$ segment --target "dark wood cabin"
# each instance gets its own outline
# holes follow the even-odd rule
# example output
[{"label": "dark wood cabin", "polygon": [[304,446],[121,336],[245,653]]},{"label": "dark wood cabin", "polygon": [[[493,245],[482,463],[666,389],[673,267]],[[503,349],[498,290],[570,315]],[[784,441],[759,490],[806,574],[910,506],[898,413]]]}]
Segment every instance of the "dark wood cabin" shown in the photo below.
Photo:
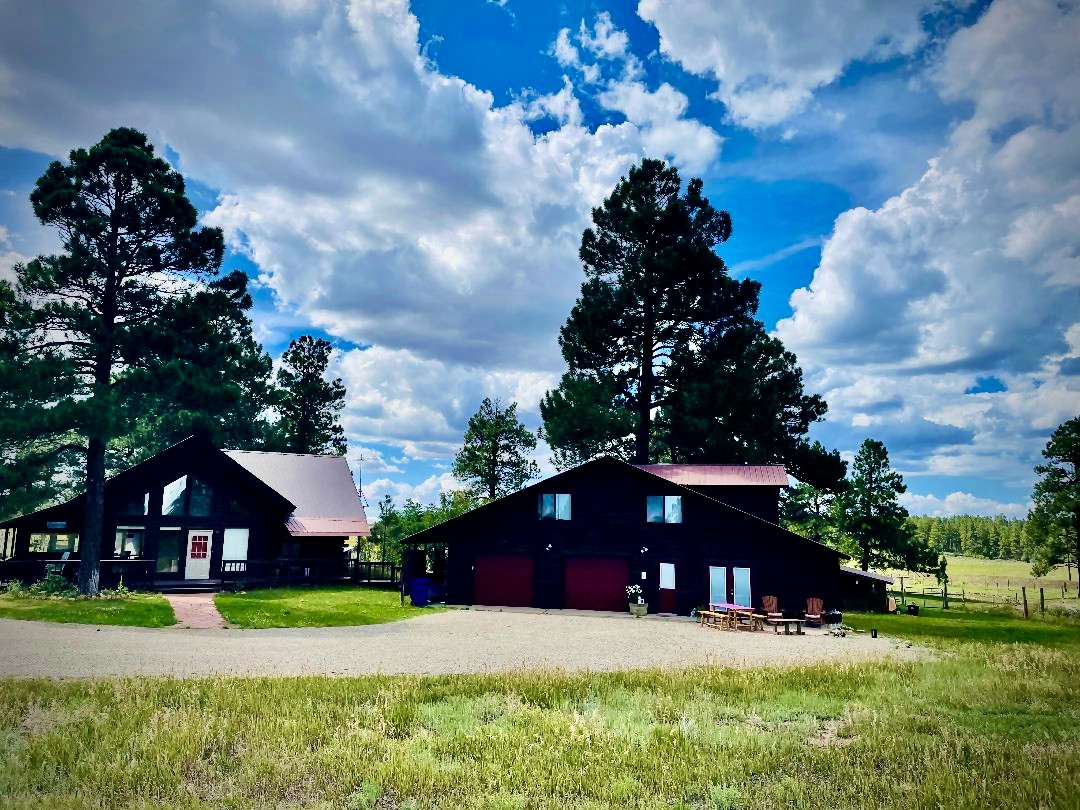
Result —
[{"label": "dark wood cabin", "polygon": [[407,544],[430,551],[444,572],[447,603],[626,611],[628,584],[639,584],[650,611],[685,614],[710,602],[732,602],[760,607],[762,595],[776,596],[782,609],[801,616],[809,597],[823,598],[826,608],[840,606],[839,563],[844,554],[786,530],[777,523],[779,491],[788,482],[783,467],[664,465],[637,466],[603,457],[557,475],[406,539]]},{"label": "dark wood cabin", "polygon": [[[346,460],[338,456],[261,452],[222,451],[201,437],[191,437],[108,479],[105,489],[105,515],[101,567],[102,587],[111,587],[122,579],[130,587],[161,589],[280,577],[284,565],[317,579],[344,573],[346,540],[370,535],[365,512]],[[0,523],[0,578],[33,581],[54,570],[72,577],[78,565],[85,495],[67,502]]]}]

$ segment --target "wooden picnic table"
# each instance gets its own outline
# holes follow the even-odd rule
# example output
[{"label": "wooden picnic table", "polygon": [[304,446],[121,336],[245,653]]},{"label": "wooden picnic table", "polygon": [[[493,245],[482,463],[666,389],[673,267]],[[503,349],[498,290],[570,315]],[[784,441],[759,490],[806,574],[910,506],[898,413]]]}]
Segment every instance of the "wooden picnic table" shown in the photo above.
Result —
[{"label": "wooden picnic table", "polygon": [[779,634],[781,625],[784,629],[784,635],[789,635],[793,634],[800,635],[804,635],[803,628],[806,619],[788,618],[773,618],[772,621],[774,628],[774,634]]},{"label": "wooden picnic table", "polygon": [[702,611],[702,624],[706,623],[703,615],[708,614],[715,626],[723,629],[726,625],[734,630],[744,627],[751,631],[763,629],[763,622],[765,617],[754,613],[751,607],[729,603],[710,603],[708,611]]}]

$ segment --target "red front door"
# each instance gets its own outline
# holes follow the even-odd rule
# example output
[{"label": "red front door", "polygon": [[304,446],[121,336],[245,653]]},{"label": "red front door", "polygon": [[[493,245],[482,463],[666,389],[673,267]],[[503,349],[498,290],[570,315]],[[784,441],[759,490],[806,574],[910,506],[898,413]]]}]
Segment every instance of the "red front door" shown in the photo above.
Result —
[{"label": "red front door", "polygon": [[572,558],[566,560],[564,578],[564,604],[566,608],[626,612],[628,601],[626,590],[628,580],[626,560],[598,558]]},{"label": "red front door", "polygon": [[677,608],[675,577],[675,565],[671,563],[659,563],[659,600],[658,611],[662,613],[675,613]]},{"label": "red front door", "polygon": [[474,567],[474,587],[473,604],[499,606],[533,606],[533,587],[534,567],[532,558],[527,556],[493,555],[477,557]]}]

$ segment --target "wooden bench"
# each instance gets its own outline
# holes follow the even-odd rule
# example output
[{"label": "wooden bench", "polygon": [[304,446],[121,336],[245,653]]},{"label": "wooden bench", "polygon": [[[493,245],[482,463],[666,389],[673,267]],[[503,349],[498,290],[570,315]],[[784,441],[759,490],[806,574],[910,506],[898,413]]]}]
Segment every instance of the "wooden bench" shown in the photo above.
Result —
[{"label": "wooden bench", "polygon": [[720,622],[724,620],[724,614],[715,611],[707,610],[698,612],[699,623],[702,627],[709,626],[719,629],[722,629]]},{"label": "wooden bench", "polygon": [[793,634],[800,635],[804,635],[803,628],[805,619],[781,618],[771,619],[774,627],[774,634],[779,634],[781,626],[784,628],[784,635],[789,635]]}]

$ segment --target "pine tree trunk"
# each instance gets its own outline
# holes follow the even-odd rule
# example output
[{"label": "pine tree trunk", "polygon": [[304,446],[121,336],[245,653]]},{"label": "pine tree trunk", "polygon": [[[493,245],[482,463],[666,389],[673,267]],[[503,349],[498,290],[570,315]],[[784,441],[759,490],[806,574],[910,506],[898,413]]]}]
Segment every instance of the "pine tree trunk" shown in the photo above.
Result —
[{"label": "pine tree trunk", "polygon": [[651,302],[646,292],[644,336],[641,352],[641,374],[638,395],[638,408],[639,414],[638,427],[635,437],[634,464],[650,464],[650,455],[651,413],[654,383],[652,361],[655,326],[651,316]]},{"label": "pine tree trunk", "polygon": [[[1080,507],[1073,514],[1074,538],[1075,545],[1074,550],[1074,560],[1077,561],[1078,567],[1078,572],[1080,572]],[[1069,573],[1070,581],[1071,579],[1071,568]]]},{"label": "pine tree trunk", "polygon": [[78,573],[78,589],[81,594],[94,597],[99,593],[100,583],[100,564],[104,511],[105,462],[106,441],[100,437],[89,438],[86,468],[87,476],[83,523],[79,544],[80,561]]}]

